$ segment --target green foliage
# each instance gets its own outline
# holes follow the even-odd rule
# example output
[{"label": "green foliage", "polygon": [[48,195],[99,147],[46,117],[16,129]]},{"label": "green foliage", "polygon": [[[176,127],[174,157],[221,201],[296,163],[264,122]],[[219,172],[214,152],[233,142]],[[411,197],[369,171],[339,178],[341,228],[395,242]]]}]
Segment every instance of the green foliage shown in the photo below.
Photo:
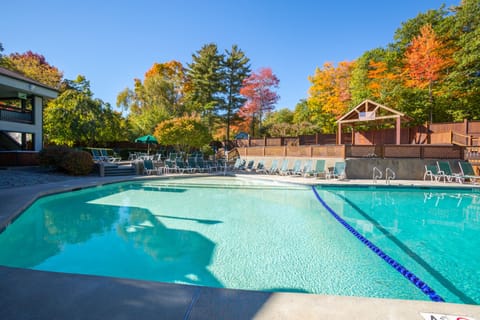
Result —
[{"label": "green foliage", "polygon": [[[320,127],[309,122],[306,116],[303,120],[295,117],[296,112],[294,112],[286,108],[269,113],[262,125],[263,132],[266,136],[277,137],[282,137],[314,134],[320,131]],[[297,110],[302,107],[306,108],[306,101],[303,101],[297,105]]]},{"label": "green foliage", "polygon": [[160,144],[166,146],[170,145],[175,147],[177,151],[187,151],[191,148],[199,148],[209,143],[212,139],[207,126],[203,124],[200,118],[188,116],[182,117],[164,121],[157,125],[154,134]]},{"label": "green foliage", "polygon": [[64,85],[64,91],[55,99],[49,102],[44,110],[44,126],[45,142],[53,144],[71,146],[77,145],[88,146],[98,145],[110,141],[124,140],[125,134],[124,128],[125,124],[120,113],[113,111],[110,106],[99,99],[93,99],[93,94],[90,90],[90,84],[83,76],[79,76],[75,81],[67,81]]},{"label": "green foliage", "polygon": [[200,149],[200,150],[204,155],[209,156],[214,154],[214,150],[213,149],[210,145],[206,144],[208,145],[203,145]]},{"label": "green foliage", "polygon": [[246,100],[240,93],[243,82],[250,74],[250,70],[249,59],[245,56],[244,52],[235,45],[233,45],[230,51],[226,50],[225,58],[222,62],[223,74],[222,80],[224,92],[224,102],[218,107],[219,115],[226,126],[226,140],[230,140],[230,126],[233,121],[239,121],[240,119],[237,114],[237,112],[245,102]]},{"label": "green foliage", "polygon": [[133,136],[137,136],[149,134],[153,131],[158,123],[171,118],[182,116],[186,110],[185,110],[183,102],[185,79],[185,71],[182,64],[176,61],[171,61],[164,63],[154,63],[152,67],[146,72],[143,82],[139,79],[134,79],[134,90],[127,88],[118,94],[117,99],[117,105],[129,111],[128,120],[131,126]]},{"label": "green foliage", "polygon": [[224,58],[224,54],[219,54],[217,44],[211,43],[202,47],[197,53],[192,55],[192,63],[188,64],[187,74],[188,82],[188,88],[186,91],[185,102],[189,111],[199,114],[204,122],[212,132],[214,127],[214,123],[216,118],[216,110],[220,109],[223,103],[222,96],[221,96],[224,91],[224,86],[222,82],[224,75],[222,65]]},{"label": "green foliage", "polygon": [[[297,107],[294,118],[296,123],[301,119],[321,126],[323,132],[330,132],[336,129],[335,121],[339,115],[338,110],[343,114],[365,99],[370,99],[405,113],[412,118],[410,125],[420,124],[433,120],[438,122],[461,121],[466,118],[474,120],[480,117],[480,54],[480,0],[463,0],[458,7],[447,9],[443,6],[436,10],[430,10],[404,22],[394,35],[394,42],[384,48],[377,48],[366,52],[356,60],[350,75],[348,94],[340,94],[344,89],[343,83],[336,83],[336,70],[326,64],[323,70],[317,70],[313,79],[308,102]],[[351,97],[347,110],[342,110],[345,106],[338,97],[347,96]]]},{"label": "green foliage", "polygon": [[93,159],[91,154],[85,151],[72,150],[66,154],[63,158],[60,167],[66,172],[71,175],[87,175],[92,171],[94,164]]}]

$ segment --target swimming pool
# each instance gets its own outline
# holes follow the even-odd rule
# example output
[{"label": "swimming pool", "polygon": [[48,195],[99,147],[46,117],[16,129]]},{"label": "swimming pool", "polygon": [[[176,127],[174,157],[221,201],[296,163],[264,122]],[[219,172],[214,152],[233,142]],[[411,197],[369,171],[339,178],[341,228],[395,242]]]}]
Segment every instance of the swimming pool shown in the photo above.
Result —
[{"label": "swimming pool", "polygon": [[[146,181],[115,184],[45,197],[38,200],[0,235],[0,265],[45,270],[89,274],[220,287],[273,291],[288,291],[357,296],[427,300],[427,296],[351,234],[318,200],[311,187],[224,177]],[[479,228],[478,193],[453,190],[390,188],[317,187],[318,196],[337,214],[386,253],[431,286],[445,301],[479,304],[478,241],[475,236]]]}]

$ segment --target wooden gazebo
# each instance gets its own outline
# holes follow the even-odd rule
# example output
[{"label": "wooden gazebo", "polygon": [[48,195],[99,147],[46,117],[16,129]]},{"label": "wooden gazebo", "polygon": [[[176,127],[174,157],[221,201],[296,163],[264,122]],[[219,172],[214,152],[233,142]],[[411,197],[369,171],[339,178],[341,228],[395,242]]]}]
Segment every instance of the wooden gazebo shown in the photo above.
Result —
[{"label": "wooden gazebo", "polygon": [[379,123],[385,123],[393,119],[395,121],[396,135],[396,144],[400,144],[400,138],[401,136],[400,131],[402,118],[408,121],[410,118],[403,113],[397,111],[370,100],[367,99],[362,102],[335,122],[338,124],[337,139],[337,144],[341,144],[342,138],[342,127],[347,125],[352,127],[352,144],[355,144],[355,126],[360,123],[368,122]]}]

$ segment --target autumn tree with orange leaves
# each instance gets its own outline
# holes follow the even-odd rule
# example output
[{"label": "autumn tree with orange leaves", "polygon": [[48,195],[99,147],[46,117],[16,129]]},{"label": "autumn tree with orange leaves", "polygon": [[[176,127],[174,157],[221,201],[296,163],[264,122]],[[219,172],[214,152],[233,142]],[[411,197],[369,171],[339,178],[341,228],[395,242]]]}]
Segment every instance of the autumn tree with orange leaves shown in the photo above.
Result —
[{"label": "autumn tree with orange leaves", "polygon": [[158,123],[176,117],[182,117],[186,111],[183,103],[185,80],[185,71],[183,65],[177,61],[173,60],[165,63],[154,63],[150,69],[145,74],[144,80],[138,79],[134,79],[134,89],[127,88],[118,94],[117,99],[117,105],[129,111],[128,119],[132,129],[134,137],[142,135],[151,134]]},{"label": "autumn tree with orange leaves", "polygon": [[39,82],[54,88],[59,88],[64,74],[56,67],[48,63],[43,55],[35,53],[31,51],[28,51],[24,53],[13,53],[5,57],[6,61],[5,64],[7,64],[9,68]]},{"label": "autumn tree with orange leaves", "polygon": [[409,87],[428,90],[429,104],[429,118],[431,123],[433,120],[434,100],[433,87],[436,82],[440,80],[444,69],[452,64],[452,59],[448,57],[449,52],[446,47],[438,37],[430,24],[425,24],[420,30],[420,34],[413,39],[405,54],[405,73],[407,77],[406,85]]},{"label": "autumn tree with orange leaves", "polygon": [[314,75],[308,78],[312,84],[309,90],[309,96],[307,100],[308,105],[312,118],[311,120],[314,124],[319,125],[324,133],[334,132],[336,119],[348,111],[351,100],[351,96],[349,87],[350,83],[351,73],[354,66],[354,62],[342,61],[336,67],[331,63],[325,63],[322,68],[317,68]]}]

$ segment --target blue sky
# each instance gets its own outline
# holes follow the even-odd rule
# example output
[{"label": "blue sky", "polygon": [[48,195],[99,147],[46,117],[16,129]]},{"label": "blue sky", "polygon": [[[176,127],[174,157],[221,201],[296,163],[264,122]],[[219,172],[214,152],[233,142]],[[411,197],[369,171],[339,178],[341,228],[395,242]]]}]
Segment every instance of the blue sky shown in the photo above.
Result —
[{"label": "blue sky", "polygon": [[394,32],[402,23],[429,9],[438,9],[444,2],[447,7],[460,4],[460,0],[404,0],[400,1],[380,0],[345,0],[341,1],[303,0],[282,1],[242,0],[173,0],[167,1],[127,0],[109,1],[88,0],[78,1],[48,0],[39,1],[28,0],[23,2],[5,1],[2,5],[3,16],[0,20],[0,41],[5,49],[4,54],[31,51],[44,55],[48,62],[63,71],[65,79],[73,79],[80,74],[86,76],[96,97],[115,106],[117,94],[127,87],[133,88],[133,78],[143,78],[145,72],[156,62],[177,60],[185,65],[191,62],[191,56],[205,44],[216,43],[222,52],[236,43],[250,59],[253,70],[269,66],[280,80],[278,109],[286,107],[293,109],[300,99],[306,98],[310,83],[307,78],[326,62],[337,62],[357,59],[365,51],[378,47],[383,47],[393,41]]}]

